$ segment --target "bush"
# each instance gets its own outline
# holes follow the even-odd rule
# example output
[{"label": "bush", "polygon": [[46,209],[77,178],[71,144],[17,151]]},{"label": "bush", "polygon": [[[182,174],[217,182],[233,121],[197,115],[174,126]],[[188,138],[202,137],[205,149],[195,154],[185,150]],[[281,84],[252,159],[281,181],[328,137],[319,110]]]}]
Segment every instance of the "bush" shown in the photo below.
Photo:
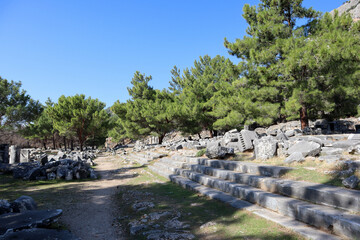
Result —
[{"label": "bush", "polygon": [[201,149],[201,150],[197,152],[196,157],[200,157],[204,155],[206,151],[206,149]]}]

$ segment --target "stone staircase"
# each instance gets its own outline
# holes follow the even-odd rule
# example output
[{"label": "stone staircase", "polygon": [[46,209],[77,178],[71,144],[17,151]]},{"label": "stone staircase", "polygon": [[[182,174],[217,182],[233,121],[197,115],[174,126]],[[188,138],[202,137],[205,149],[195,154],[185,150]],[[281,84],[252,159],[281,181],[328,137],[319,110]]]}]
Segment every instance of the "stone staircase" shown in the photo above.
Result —
[{"label": "stone staircase", "polygon": [[150,151],[148,152],[133,152],[126,156],[126,159],[130,159],[142,165],[146,165],[150,163],[152,161],[156,159],[161,158],[167,156],[167,154],[163,153],[150,152]]},{"label": "stone staircase", "polygon": [[245,209],[291,229],[310,239],[360,239],[360,191],[344,189],[327,185],[281,179],[279,177],[292,168],[257,164],[249,162],[243,162],[219,160],[212,160],[205,158],[190,157],[175,155],[176,156],[161,158],[152,165],[148,165],[149,169],[158,174],[168,178],[172,181],[184,187],[201,193],[211,198],[223,201],[237,208]]}]

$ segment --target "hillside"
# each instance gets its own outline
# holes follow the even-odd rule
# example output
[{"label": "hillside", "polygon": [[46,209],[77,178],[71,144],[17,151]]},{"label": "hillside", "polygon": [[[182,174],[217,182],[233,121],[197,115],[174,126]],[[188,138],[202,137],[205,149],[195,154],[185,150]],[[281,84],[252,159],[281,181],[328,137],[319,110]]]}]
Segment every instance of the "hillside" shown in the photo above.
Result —
[{"label": "hillside", "polygon": [[[355,21],[356,21],[360,20],[360,0],[350,0],[345,2],[344,3],[344,4],[340,6],[340,7],[336,9],[341,14],[348,12],[349,12]],[[330,12],[333,13],[334,11],[334,10]]]}]

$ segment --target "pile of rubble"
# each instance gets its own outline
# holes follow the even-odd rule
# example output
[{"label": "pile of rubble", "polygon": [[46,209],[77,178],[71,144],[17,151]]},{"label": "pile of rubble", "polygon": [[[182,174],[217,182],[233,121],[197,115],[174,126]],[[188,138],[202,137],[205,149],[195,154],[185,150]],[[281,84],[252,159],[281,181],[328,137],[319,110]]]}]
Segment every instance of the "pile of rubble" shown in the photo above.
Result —
[{"label": "pile of rubble", "polygon": [[35,153],[31,154],[31,161],[27,162],[23,162],[16,164],[0,164],[0,172],[12,173],[14,178],[26,180],[46,180],[63,179],[67,180],[92,178],[93,179],[97,178],[96,172],[92,168],[95,164],[92,160],[97,156],[91,152],[71,152],[65,153],[60,151],[55,155],[49,155],[42,153]]},{"label": "pile of rubble", "polygon": [[[129,203],[129,209],[137,213],[140,217],[129,222],[128,227],[130,235],[148,239],[149,240],[169,239],[176,240],[188,240],[195,239],[195,236],[190,231],[190,225],[182,221],[181,218],[186,213],[182,213],[176,209],[156,212],[153,211],[149,213],[150,209],[155,208],[153,193],[128,190],[122,196],[124,201]],[[119,219],[127,219],[129,216],[123,216]]]},{"label": "pile of rubble", "polygon": [[0,239],[65,239],[74,240],[79,238],[76,237],[68,231],[64,230],[47,229],[47,227],[58,220],[62,213],[62,209],[48,210],[37,210],[37,205],[31,197],[27,196],[22,196],[11,203],[6,200],[0,200]]}]

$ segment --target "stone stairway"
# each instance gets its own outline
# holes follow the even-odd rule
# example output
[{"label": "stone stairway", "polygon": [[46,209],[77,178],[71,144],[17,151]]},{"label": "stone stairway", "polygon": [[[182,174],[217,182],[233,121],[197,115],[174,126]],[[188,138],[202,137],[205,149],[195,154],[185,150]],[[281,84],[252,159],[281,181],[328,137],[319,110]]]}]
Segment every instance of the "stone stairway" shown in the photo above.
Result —
[{"label": "stone stairway", "polygon": [[249,162],[242,162],[219,160],[212,160],[205,158],[198,158],[175,155],[170,158],[161,158],[152,165],[148,165],[149,169],[186,188],[199,192],[212,198],[226,202],[235,207],[248,210],[256,214],[274,221],[299,233],[310,239],[360,239],[360,191],[345,189],[326,185],[280,179],[280,177],[292,168],[257,164]]},{"label": "stone stairway", "polygon": [[152,161],[156,159],[161,158],[166,156],[168,155],[164,153],[148,152],[133,152],[126,156],[126,159],[130,159],[142,165],[144,165],[148,164]]}]

